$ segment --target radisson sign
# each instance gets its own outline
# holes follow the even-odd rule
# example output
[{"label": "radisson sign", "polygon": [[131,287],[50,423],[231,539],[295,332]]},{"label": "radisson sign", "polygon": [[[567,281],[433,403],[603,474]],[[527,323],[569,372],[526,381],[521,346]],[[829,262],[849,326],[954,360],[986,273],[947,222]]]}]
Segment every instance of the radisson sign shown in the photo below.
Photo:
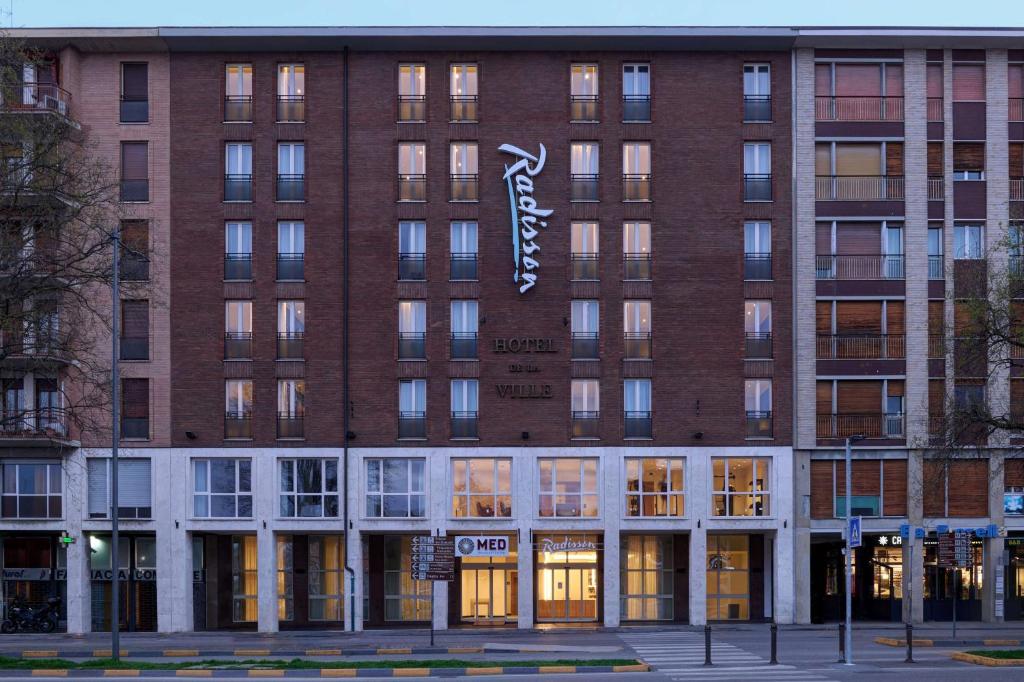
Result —
[{"label": "radisson sign", "polygon": [[512,155],[518,159],[511,165],[505,165],[504,178],[507,184],[510,206],[510,213],[515,269],[513,279],[519,286],[519,292],[523,294],[535,285],[540,262],[532,255],[541,249],[535,240],[539,232],[538,227],[543,228],[548,227],[545,219],[553,213],[553,209],[542,209],[537,207],[537,203],[533,196],[534,190],[533,178],[542,171],[546,158],[546,150],[543,144],[539,144],[539,152],[536,156],[514,145],[504,144],[499,147],[499,151]]}]

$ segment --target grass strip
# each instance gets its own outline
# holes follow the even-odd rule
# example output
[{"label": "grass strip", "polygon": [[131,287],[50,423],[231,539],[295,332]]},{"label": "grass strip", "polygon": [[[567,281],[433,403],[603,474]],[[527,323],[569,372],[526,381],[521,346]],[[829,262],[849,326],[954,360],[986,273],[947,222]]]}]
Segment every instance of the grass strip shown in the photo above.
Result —
[{"label": "grass strip", "polygon": [[294,658],[290,659],[206,660],[195,662],[150,662],[126,660],[98,659],[75,661],[54,658],[48,659],[28,659],[0,657],[0,669],[56,669],[79,670],[112,669],[164,670],[218,669],[371,669],[414,668],[466,668],[576,666],[612,666],[633,665],[639,662],[634,659],[587,659],[523,660],[503,661],[447,659],[369,661],[329,661]]},{"label": "grass strip", "polygon": [[972,650],[965,652],[969,654],[990,658],[1015,660],[1024,659],[1024,649],[1010,649],[1006,650]]}]

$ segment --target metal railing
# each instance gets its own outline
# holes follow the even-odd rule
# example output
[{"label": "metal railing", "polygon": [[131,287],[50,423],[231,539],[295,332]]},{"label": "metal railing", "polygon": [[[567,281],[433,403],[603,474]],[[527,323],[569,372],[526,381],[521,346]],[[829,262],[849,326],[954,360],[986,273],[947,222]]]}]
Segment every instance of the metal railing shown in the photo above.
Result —
[{"label": "metal railing", "polygon": [[744,174],[744,201],[768,201],[772,200],[772,174]]},{"label": "metal railing", "polygon": [[625,359],[650,359],[652,356],[652,344],[650,332],[624,332]]},{"label": "metal railing", "polygon": [[926,105],[927,122],[942,122],[944,119],[944,113],[943,98],[939,97],[928,97]]},{"label": "metal railing", "polygon": [[250,413],[239,413],[227,412],[225,415],[225,439],[252,439],[252,418]]},{"label": "metal railing", "polygon": [[571,190],[570,201],[598,201],[598,194],[599,174],[572,174],[570,180],[570,186]]},{"label": "metal railing", "polygon": [[901,334],[817,334],[816,357],[821,359],[905,359],[905,335]]},{"label": "metal railing", "polygon": [[476,253],[453,253],[450,257],[450,279],[457,281],[472,281],[478,279],[478,258]]},{"label": "metal railing", "polygon": [[149,360],[149,340],[148,336],[136,337],[121,336],[119,340],[120,360]]},{"label": "metal railing", "polygon": [[252,358],[252,340],[253,336],[251,332],[226,332],[224,336],[224,360],[239,360]]},{"label": "metal railing", "polygon": [[425,332],[408,332],[399,334],[399,351],[398,356],[400,360],[414,360],[425,359]]},{"label": "metal railing", "polygon": [[1024,98],[1010,98],[1008,102],[1008,120],[1011,122],[1020,122],[1024,121]]},{"label": "metal railing", "polygon": [[898,439],[904,437],[904,415],[900,413],[863,413],[859,414],[836,414],[816,415],[816,422],[817,437],[822,439],[839,438],[855,435],[862,435],[869,439]]},{"label": "metal railing", "polygon": [[276,279],[280,281],[300,281],[304,280],[304,253],[278,253],[276,261]]},{"label": "metal railing", "polygon": [[572,423],[571,438],[580,439],[598,439],[599,411],[573,411],[571,415]]},{"label": "metal railing", "polygon": [[773,420],[771,411],[746,411],[746,438],[769,438],[773,437]]},{"label": "metal railing", "polygon": [[450,339],[450,349],[451,359],[477,359],[478,355],[478,336],[477,332],[452,332]]},{"label": "metal railing", "polygon": [[623,122],[647,122],[651,121],[651,98],[649,94],[646,95],[623,95]]},{"label": "metal railing", "polygon": [[622,178],[623,182],[623,201],[651,201],[651,174],[623,174]]},{"label": "metal railing", "polygon": [[149,439],[149,418],[137,418],[121,417],[121,437],[132,439]]},{"label": "metal railing", "polygon": [[450,417],[451,438],[463,438],[474,439],[478,437],[478,412],[474,411],[452,411]]},{"label": "metal railing", "polygon": [[425,254],[421,253],[399,253],[398,266],[399,280],[414,281],[422,281],[426,279],[425,266]]},{"label": "metal railing", "polygon": [[51,111],[67,117],[70,113],[71,97],[69,92],[52,83],[23,82],[4,85],[0,89],[1,106],[4,111]]},{"label": "metal railing", "polygon": [[1018,280],[1024,276],[1024,254],[1016,253],[1012,253],[1008,255],[1008,271],[1010,276]]},{"label": "metal railing", "polygon": [[277,102],[277,122],[302,122],[305,120],[304,103],[304,96],[278,95]]},{"label": "metal railing", "polygon": [[414,122],[425,121],[426,95],[398,95],[398,121]]},{"label": "metal railing", "polygon": [[452,201],[467,201],[471,202],[479,200],[478,183],[478,175],[474,174],[450,174],[450,197]]},{"label": "metal railing", "polygon": [[585,280],[599,280],[599,254],[573,254],[570,256],[571,268],[571,279],[576,281]]},{"label": "metal railing", "polygon": [[815,117],[817,121],[902,121],[904,117],[903,96],[815,96]]},{"label": "metal railing", "polygon": [[277,176],[276,189],[276,201],[304,201],[305,197],[304,186],[304,174],[280,174]]},{"label": "metal railing", "polygon": [[149,121],[149,115],[148,98],[129,98],[122,96],[120,100],[120,104],[119,119],[121,123],[144,123]]},{"label": "metal railing", "polygon": [[145,202],[149,201],[149,179],[122,179],[120,182],[120,201],[125,202]]},{"label": "metal railing", "polygon": [[304,332],[278,332],[277,337],[277,359],[283,360],[296,359],[302,359],[304,346]]},{"label": "metal railing", "polygon": [[398,174],[398,201],[412,201],[421,202],[426,200],[426,174]]},{"label": "metal railing", "polygon": [[572,350],[571,355],[572,359],[597,359],[599,356],[599,334],[596,332],[572,332]]},{"label": "metal railing", "polygon": [[570,121],[593,122],[598,120],[598,95],[570,95]]},{"label": "metal railing", "polygon": [[945,359],[946,355],[946,351],[945,336],[941,334],[929,334],[928,339],[928,349],[927,351],[929,359]]},{"label": "metal railing", "polygon": [[252,122],[252,96],[225,96],[224,117],[225,122]]},{"label": "metal railing", "polygon": [[626,411],[624,414],[624,438],[652,438],[652,424],[651,413],[647,411],[640,412],[636,411]]},{"label": "metal railing", "polygon": [[119,267],[119,276],[121,281],[148,281],[150,277],[150,262],[148,258],[142,255],[133,253],[122,253],[120,258]]},{"label": "metal railing", "polygon": [[744,107],[744,122],[770,122],[772,119],[771,104],[772,100],[770,95],[744,95],[743,101]]},{"label": "metal railing", "polygon": [[66,412],[61,408],[41,408],[33,410],[15,410],[11,409],[0,411],[0,434],[7,436],[21,436],[28,437],[57,435],[63,436],[68,434]]},{"label": "metal railing", "polygon": [[292,412],[279,412],[277,415],[277,439],[304,438],[304,414]]},{"label": "metal railing", "polygon": [[625,280],[651,280],[651,255],[643,253],[626,253],[623,258],[623,275]]},{"label": "metal railing", "polygon": [[875,254],[871,255],[816,255],[816,279],[821,280],[896,280],[905,278],[904,263],[904,256],[900,254]]},{"label": "metal railing", "polygon": [[744,280],[772,280],[772,255],[769,253],[744,253]]},{"label": "metal railing", "polygon": [[399,412],[398,437],[401,439],[422,439],[426,438],[426,421],[424,412]]},{"label": "metal railing", "polygon": [[478,96],[456,96],[454,95],[450,97],[450,118],[451,122],[476,122],[478,119]]},{"label": "metal railing", "polygon": [[1024,178],[1020,177],[1011,177],[1009,181],[1009,195],[1011,201],[1024,201]]},{"label": "metal railing", "polygon": [[772,340],[772,336],[771,332],[745,332],[745,358],[750,359],[769,359],[773,356]]},{"label": "metal railing", "polygon": [[817,200],[855,201],[872,200],[902,200],[904,196],[904,176],[885,175],[887,176],[815,176],[815,196]]},{"label": "metal railing", "polygon": [[944,267],[944,255],[928,255],[928,278],[932,280],[941,280],[945,278]]},{"label": "metal railing", "polygon": [[246,280],[252,280],[252,257],[251,253],[226,253],[224,257],[224,279],[229,281]]},{"label": "metal railing", "polygon": [[929,200],[944,200],[945,194],[945,189],[944,178],[941,176],[929,176],[927,179],[927,195]]},{"label": "metal railing", "polygon": [[252,174],[225,174],[224,197],[224,201],[229,202],[252,202]]}]

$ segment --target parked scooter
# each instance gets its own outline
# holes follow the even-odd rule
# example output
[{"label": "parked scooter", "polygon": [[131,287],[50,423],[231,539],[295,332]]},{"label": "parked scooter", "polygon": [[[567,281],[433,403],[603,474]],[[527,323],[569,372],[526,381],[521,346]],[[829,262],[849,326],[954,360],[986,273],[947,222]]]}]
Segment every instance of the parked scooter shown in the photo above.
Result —
[{"label": "parked scooter", "polygon": [[18,598],[13,599],[7,608],[7,616],[0,625],[0,631],[4,634],[10,634],[20,631],[50,633],[57,628],[59,617],[59,609],[62,602],[61,597],[49,597],[45,605],[35,609],[31,608]]}]

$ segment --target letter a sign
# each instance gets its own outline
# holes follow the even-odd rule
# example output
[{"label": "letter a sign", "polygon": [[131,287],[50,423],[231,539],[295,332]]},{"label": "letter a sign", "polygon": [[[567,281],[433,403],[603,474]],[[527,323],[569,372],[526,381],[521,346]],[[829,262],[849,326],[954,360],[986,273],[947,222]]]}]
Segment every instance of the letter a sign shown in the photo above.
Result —
[{"label": "letter a sign", "polygon": [[848,530],[849,544],[851,548],[856,548],[861,546],[862,542],[861,524],[862,516],[854,516],[850,517]]}]

